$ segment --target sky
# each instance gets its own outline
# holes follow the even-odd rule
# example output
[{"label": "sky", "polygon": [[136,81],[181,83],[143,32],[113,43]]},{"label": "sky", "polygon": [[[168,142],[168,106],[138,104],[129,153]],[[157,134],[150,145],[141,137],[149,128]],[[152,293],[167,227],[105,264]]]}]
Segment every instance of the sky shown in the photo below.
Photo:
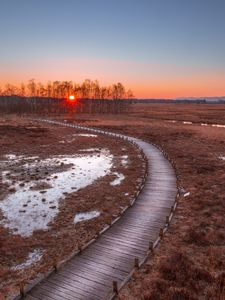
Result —
[{"label": "sky", "polygon": [[120,82],[132,90],[137,98],[163,98],[213,96],[225,96],[225,0],[0,0],[0,86],[7,82],[18,84],[33,78],[38,82],[44,82],[58,80],[72,80],[76,82],[81,82],[87,78],[94,80],[98,79],[102,85]]}]

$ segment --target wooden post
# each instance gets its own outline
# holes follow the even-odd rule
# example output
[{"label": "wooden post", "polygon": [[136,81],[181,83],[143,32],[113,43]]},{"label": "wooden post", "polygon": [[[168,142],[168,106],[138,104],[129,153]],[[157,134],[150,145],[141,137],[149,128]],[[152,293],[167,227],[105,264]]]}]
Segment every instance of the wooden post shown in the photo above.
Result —
[{"label": "wooden post", "polygon": [[135,268],[139,269],[139,259],[137,258],[135,258],[134,262]]},{"label": "wooden post", "polygon": [[169,216],[166,216],[166,222],[168,226],[169,224]]},{"label": "wooden post", "polygon": [[21,296],[25,296],[24,287],[24,283],[20,283],[20,294]]},{"label": "wooden post", "polygon": [[113,281],[113,291],[117,296],[118,294],[118,286],[117,281]]},{"label": "wooden post", "polygon": [[154,243],[153,242],[149,242],[149,249],[151,252],[152,254],[154,251]]},{"label": "wooden post", "polygon": [[58,270],[57,262],[55,262],[53,267],[55,272],[59,271]]},{"label": "wooden post", "polygon": [[163,236],[163,229],[161,227],[159,234],[159,235],[162,240]]},{"label": "wooden post", "polygon": [[81,254],[82,251],[82,247],[79,243],[78,245],[78,249]]}]

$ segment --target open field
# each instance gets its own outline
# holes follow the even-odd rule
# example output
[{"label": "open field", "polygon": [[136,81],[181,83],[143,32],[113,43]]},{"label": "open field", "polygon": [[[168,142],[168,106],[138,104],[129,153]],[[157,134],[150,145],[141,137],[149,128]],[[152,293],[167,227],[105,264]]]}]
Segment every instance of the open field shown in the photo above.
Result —
[{"label": "open field", "polygon": [[[143,105],[133,105],[131,114],[121,115],[87,115],[83,114],[66,118],[71,122],[103,128],[137,137],[156,144],[163,148],[174,162],[178,179],[179,191],[186,196],[181,198],[174,218],[169,229],[160,245],[143,267],[135,272],[132,279],[119,294],[118,299],[147,299],[151,300],[184,299],[224,299],[225,277],[225,184],[225,128],[200,124],[225,124],[225,105],[167,105],[153,104]],[[1,256],[5,259],[0,263],[4,266],[0,275],[4,279],[2,289],[6,293],[20,282],[21,273],[25,281],[53,264],[55,257],[60,260],[80,243],[87,241],[99,231],[112,216],[118,214],[121,204],[125,206],[127,202],[125,195],[134,184],[134,189],[129,192],[132,198],[143,164],[142,160],[135,160],[138,154],[134,148],[128,149],[128,145],[121,146],[107,137],[92,137],[79,136],[78,143],[69,141],[74,138],[73,134],[81,133],[68,128],[51,127],[17,119],[17,132],[21,132],[15,138],[15,130],[9,120],[5,123],[1,122],[1,126],[11,125],[7,135],[1,134],[1,157],[3,162],[8,154],[20,156],[40,156],[43,161],[51,155],[65,155],[69,156],[89,148],[99,149],[83,153],[95,155],[104,144],[115,157],[120,157],[120,162],[115,162],[116,168],[115,172],[124,174],[125,178],[119,186],[112,187],[118,189],[116,195],[110,191],[110,183],[117,178],[109,174],[90,185],[66,197],[68,208],[60,205],[60,212],[51,224],[48,231],[35,231],[32,238],[15,235],[2,225],[1,230]],[[14,266],[23,264],[31,251],[37,249],[45,250],[42,259],[32,269],[18,270],[11,270]],[[84,211],[102,211],[101,215],[89,221],[73,224],[75,214]],[[126,168],[120,164],[121,158],[128,153],[123,153],[123,147],[129,152],[130,165]],[[64,171],[65,166],[61,165],[59,169],[53,169],[52,173]],[[7,189],[3,184],[4,198],[8,195]],[[16,252],[17,246],[21,244],[20,251]],[[14,168],[12,164],[11,170],[13,176]],[[20,163],[15,169],[20,170]],[[28,131],[23,128],[31,127]],[[28,144],[28,140],[33,142]]]},{"label": "open field", "polygon": [[165,104],[133,104],[131,110],[131,116],[136,116],[140,119],[144,119],[146,118],[149,120],[153,119],[164,120],[168,120],[172,121],[175,120],[178,122],[187,121],[195,123],[202,123],[217,124],[219,121],[219,124],[225,124],[225,105],[223,104]]},{"label": "open field", "polygon": [[[149,299],[153,300],[182,299],[224,299],[225,295],[225,201],[225,128],[206,126],[201,126],[201,123],[218,124],[225,124],[224,105],[149,105],[134,105],[132,114],[124,116],[91,116],[92,120],[87,116],[76,116],[77,122],[87,125],[106,128],[112,131],[125,133],[155,143],[164,149],[175,163],[179,186],[182,193],[187,194],[179,203],[176,213],[169,230],[160,246],[155,253],[140,270],[135,272],[132,281],[120,292],[119,299]],[[181,121],[175,123],[167,122],[167,119]],[[182,123],[184,121],[198,123],[196,124]]]},{"label": "open field", "polygon": [[62,260],[73,251],[77,249],[95,237],[97,233],[115,218],[134,196],[141,183],[141,179],[143,175],[144,161],[139,151],[133,145],[119,139],[113,140],[107,137],[84,132],[60,126],[53,126],[23,119],[15,118],[1,118],[0,123],[1,146],[0,151],[1,188],[0,201],[0,275],[1,279],[0,292],[2,299],[6,298],[17,290],[19,283],[28,281],[41,272],[45,272],[51,267]]}]

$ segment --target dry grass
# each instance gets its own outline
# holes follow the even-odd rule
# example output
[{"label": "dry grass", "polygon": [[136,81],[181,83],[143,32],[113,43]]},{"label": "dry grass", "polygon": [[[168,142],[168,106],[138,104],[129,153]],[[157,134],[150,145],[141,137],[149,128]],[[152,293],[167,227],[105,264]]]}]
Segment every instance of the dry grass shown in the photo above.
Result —
[{"label": "dry grass", "polygon": [[[131,282],[127,284],[120,294],[119,299],[123,300],[127,299],[131,300],[136,299],[160,300],[225,299],[225,282],[224,278],[225,262],[225,189],[225,161],[219,159],[220,154],[225,156],[225,129],[200,126],[200,122],[225,124],[224,105],[200,105],[164,105],[146,105],[141,107],[137,105],[131,115],[117,117],[109,116],[103,117],[93,116],[94,122],[89,120],[87,124],[129,134],[157,144],[167,152],[175,164],[179,186],[190,192],[190,197],[180,198],[176,213],[169,230],[160,246],[156,251],[154,258],[150,257],[146,264],[138,271],[136,271]],[[164,122],[168,119],[193,121],[198,124],[186,125],[181,122],[175,123]]]},{"label": "dry grass", "polygon": [[[111,186],[110,182],[115,179],[113,175],[107,175],[96,181],[91,185],[74,193],[68,194],[65,199],[60,205],[60,210],[57,216],[52,223],[48,231],[36,230],[31,237],[24,237],[13,234],[7,229],[0,225],[0,297],[7,297],[17,291],[20,281],[26,282],[34,277],[40,272],[45,272],[55,264],[63,259],[72,252],[92,239],[101,230],[115,218],[134,196],[140,184],[138,181],[142,175],[143,159],[137,157],[140,153],[133,145],[117,140],[102,136],[95,138],[91,138],[77,136],[73,142],[67,143],[58,143],[61,141],[67,139],[71,140],[72,134],[76,133],[75,129],[57,126],[44,125],[21,119],[13,119],[11,120],[0,120],[0,137],[5,136],[0,149],[0,160],[4,158],[2,155],[14,153],[18,155],[35,156],[39,156],[41,160],[47,158],[51,155],[65,155],[76,154],[80,149],[93,148],[108,148],[114,156],[113,162],[115,167],[113,170],[124,174],[125,178],[121,184],[116,186]],[[39,263],[24,270],[15,271],[11,267],[25,261],[29,252],[35,249],[41,249],[45,252],[43,258]],[[97,210],[102,213],[98,218],[87,221],[74,224],[73,220],[76,213]],[[4,199],[8,192],[7,187],[3,185],[0,177],[0,201]],[[17,179],[21,180],[21,161],[12,166],[14,172],[18,172]],[[49,186],[39,181],[35,181],[33,189],[39,189],[48,188]],[[121,163],[121,156],[126,155],[127,153],[129,162],[126,169]],[[44,179],[48,176],[39,169],[36,177]],[[35,180],[29,174],[23,180]],[[129,195],[125,196],[123,195],[129,191]],[[0,215],[0,219],[4,216]]]}]

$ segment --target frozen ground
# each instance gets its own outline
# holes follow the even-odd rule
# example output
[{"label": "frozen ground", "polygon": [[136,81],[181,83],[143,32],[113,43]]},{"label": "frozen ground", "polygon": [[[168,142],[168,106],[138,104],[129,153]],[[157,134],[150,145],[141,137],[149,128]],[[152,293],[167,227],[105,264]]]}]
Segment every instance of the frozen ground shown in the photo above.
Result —
[{"label": "frozen ground", "polygon": [[74,223],[76,223],[92,219],[97,217],[100,216],[100,212],[98,211],[91,211],[89,212],[85,212],[76,214],[74,219]]},{"label": "frozen ground", "polygon": [[[58,213],[60,202],[64,199],[66,194],[73,192],[92,184],[97,179],[110,173],[113,157],[108,150],[101,150],[98,154],[86,155],[57,156],[33,163],[25,163],[23,166],[26,172],[32,172],[33,169],[45,169],[50,173],[50,169],[56,171],[51,173],[46,180],[35,182],[36,181],[23,182],[19,180],[15,183],[7,177],[8,171],[3,171],[3,184],[9,185],[13,188],[13,192],[7,196],[4,200],[0,202],[0,208],[3,214],[4,218],[0,223],[6,227],[23,236],[31,236],[34,230],[44,230],[48,229],[48,225]],[[62,171],[58,170],[63,167]]]},{"label": "frozen ground", "polygon": [[31,266],[41,260],[43,256],[43,251],[39,250],[40,249],[35,249],[35,250],[29,253],[27,258],[23,263],[19,264],[15,265],[17,266],[12,267],[12,270],[22,270],[27,268]]},{"label": "frozen ground", "polygon": [[113,175],[115,175],[117,178],[113,180],[113,181],[109,184],[113,186],[121,184],[121,183],[125,178],[125,177],[122,173],[114,172]]}]

